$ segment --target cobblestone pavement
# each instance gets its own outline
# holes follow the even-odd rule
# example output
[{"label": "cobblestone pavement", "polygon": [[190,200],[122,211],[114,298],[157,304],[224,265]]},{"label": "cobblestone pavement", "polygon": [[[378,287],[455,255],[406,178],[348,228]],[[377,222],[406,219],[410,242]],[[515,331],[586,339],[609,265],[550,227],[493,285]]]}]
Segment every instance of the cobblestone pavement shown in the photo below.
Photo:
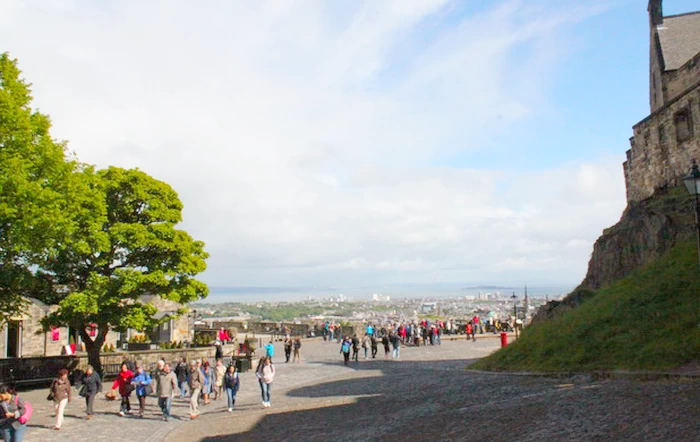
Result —
[{"label": "cobblestone pavement", "polygon": [[277,372],[272,391],[272,408],[262,409],[259,387],[253,373],[243,373],[234,413],[227,413],[225,399],[202,407],[203,415],[193,422],[188,419],[187,401],[175,399],[173,414],[182,417],[166,423],[160,420],[155,398],[150,398],[145,419],[117,417],[118,403],[99,399],[96,404],[97,416],[90,421],[83,420],[84,404],[76,399],[69,406],[63,429],[55,432],[47,428],[52,422],[45,389],[25,394],[36,410],[25,441],[63,440],[80,441],[122,440],[135,441],[236,441],[240,440],[299,441],[429,440],[434,441],[468,440],[551,441],[565,440],[598,441],[622,440],[643,441],[669,440],[700,441],[700,384],[689,382],[640,382],[611,380],[595,381],[584,375],[565,379],[470,372],[463,369],[470,361],[484,356],[498,348],[498,339],[479,339],[475,342],[446,341],[440,346],[402,347],[400,360],[384,359],[382,346],[377,359],[361,360],[345,368],[337,344],[317,340],[305,342],[302,348],[302,364],[285,364],[281,345],[276,345],[275,359]]}]

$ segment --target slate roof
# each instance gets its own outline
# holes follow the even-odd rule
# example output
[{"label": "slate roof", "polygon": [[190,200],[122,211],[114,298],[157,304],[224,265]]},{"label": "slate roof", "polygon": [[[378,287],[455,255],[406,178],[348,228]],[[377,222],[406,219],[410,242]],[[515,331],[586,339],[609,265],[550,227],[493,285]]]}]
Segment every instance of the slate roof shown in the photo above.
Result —
[{"label": "slate roof", "polygon": [[662,26],[657,27],[658,34],[660,39],[663,57],[666,71],[675,70],[681,67],[700,52],[700,12],[691,13],[664,17]]}]

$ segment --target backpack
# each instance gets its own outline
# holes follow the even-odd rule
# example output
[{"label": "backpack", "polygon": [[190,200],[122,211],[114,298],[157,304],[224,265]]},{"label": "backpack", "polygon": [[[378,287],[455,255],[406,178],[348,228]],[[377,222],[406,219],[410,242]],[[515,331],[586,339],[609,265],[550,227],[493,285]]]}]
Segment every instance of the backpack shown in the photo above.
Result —
[{"label": "backpack", "polygon": [[[18,418],[19,423],[24,425],[28,422],[31,417],[33,413],[33,409],[31,405],[28,401],[24,401],[25,412],[23,415]],[[15,396],[16,407],[17,406],[18,408],[18,396]]]},{"label": "backpack", "polygon": [[342,352],[345,353],[349,353],[350,351],[350,346],[346,341],[342,346]]}]

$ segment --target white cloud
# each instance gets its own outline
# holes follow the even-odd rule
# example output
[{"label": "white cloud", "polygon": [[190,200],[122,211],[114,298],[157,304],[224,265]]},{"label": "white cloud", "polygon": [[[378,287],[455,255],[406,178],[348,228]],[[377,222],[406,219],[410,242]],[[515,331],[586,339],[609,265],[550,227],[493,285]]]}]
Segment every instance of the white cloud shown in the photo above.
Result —
[{"label": "white cloud", "polygon": [[[11,1],[0,8],[0,38],[34,85],[35,103],[54,118],[54,135],[67,139],[83,161],[140,168],[174,186],[185,203],[185,228],[196,237],[205,240],[212,255],[204,280],[217,285],[292,285],[432,281],[438,271],[444,281],[575,281],[583,276],[593,241],[602,229],[616,220],[625,204],[620,157],[542,171],[509,173],[488,168],[433,167],[432,159],[445,154],[479,149],[491,135],[534,115],[558,47],[551,40],[564,27],[599,11],[589,8],[552,10],[545,18],[524,2],[508,2],[447,26],[444,19],[453,5],[444,1],[393,1],[347,3],[307,1],[229,2],[163,2]],[[531,56],[514,64],[513,53],[526,47]]]}]

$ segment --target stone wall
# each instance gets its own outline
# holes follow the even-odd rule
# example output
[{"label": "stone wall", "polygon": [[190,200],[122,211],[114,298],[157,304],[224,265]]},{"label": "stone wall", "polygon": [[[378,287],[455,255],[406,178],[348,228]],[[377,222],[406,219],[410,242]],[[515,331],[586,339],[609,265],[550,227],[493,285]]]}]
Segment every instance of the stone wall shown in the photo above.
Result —
[{"label": "stone wall", "polygon": [[[205,357],[213,361],[215,354],[215,348],[212,346],[206,347],[171,350],[154,350],[142,351],[103,353],[100,358],[103,365],[120,364],[126,360],[132,360],[142,364],[149,369],[153,368],[158,360],[162,359],[171,364],[184,356],[188,361]],[[86,355],[79,355],[79,363],[77,368],[84,371],[88,364],[88,359]],[[229,356],[233,350],[233,346],[226,346],[224,354]]]},{"label": "stone wall", "polygon": [[655,190],[680,185],[683,177],[689,173],[692,159],[700,159],[700,83],[697,83],[684,94],[669,103],[634,126],[634,136],[630,139],[631,147],[627,152],[627,160],[624,164],[624,170],[628,202],[640,201],[652,196]]},{"label": "stone wall", "polygon": [[663,77],[663,83],[666,101],[672,100],[682,95],[687,90],[700,81],[700,53],[680,68],[672,71],[664,72]]}]

